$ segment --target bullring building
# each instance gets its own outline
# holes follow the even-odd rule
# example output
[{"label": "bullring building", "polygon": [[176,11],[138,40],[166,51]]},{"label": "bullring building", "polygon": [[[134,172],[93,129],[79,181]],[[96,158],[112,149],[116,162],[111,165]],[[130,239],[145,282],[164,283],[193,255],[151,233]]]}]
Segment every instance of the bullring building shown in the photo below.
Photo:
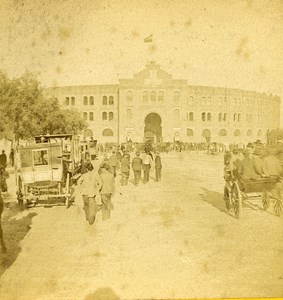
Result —
[{"label": "bullring building", "polygon": [[50,88],[49,92],[58,99],[62,108],[74,108],[80,111],[83,117],[88,123],[88,132],[100,142],[107,142],[122,143],[127,141],[140,142],[150,139],[156,142],[171,142],[175,141],[190,142],[201,142],[205,141],[231,143],[248,142],[258,140],[265,142],[268,130],[280,127],[280,97],[252,91],[219,87],[195,86],[189,85],[186,80],[175,79],[154,62],[150,62],[143,70],[128,79],[120,79],[116,85],[91,85],[69,86]]}]

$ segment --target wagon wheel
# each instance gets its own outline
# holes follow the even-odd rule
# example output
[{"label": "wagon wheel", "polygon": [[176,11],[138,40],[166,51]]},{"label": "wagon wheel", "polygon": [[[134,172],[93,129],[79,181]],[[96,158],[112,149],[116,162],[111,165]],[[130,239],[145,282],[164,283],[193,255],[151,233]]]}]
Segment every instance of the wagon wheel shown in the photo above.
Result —
[{"label": "wagon wheel", "polygon": [[241,192],[240,190],[237,182],[235,182],[232,187],[231,190],[231,200],[235,215],[239,220],[241,212],[242,206],[242,201]]},{"label": "wagon wheel", "polygon": [[223,197],[227,211],[229,211],[231,208],[231,194],[227,186],[225,184],[224,191],[224,197]]},{"label": "wagon wheel", "polygon": [[[65,193],[69,194],[70,190],[70,175],[68,172],[67,175],[65,187]],[[65,204],[66,208],[69,208],[70,203],[69,199],[70,201],[70,196],[66,196],[65,199]]]},{"label": "wagon wheel", "polygon": [[19,177],[18,180],[18,189],[16,193],[17,194],[17,198],[18,204],[21,210],[22,210],[26,207],[24,207],[24,202],[22,190],[23,190],[23,185],[21,177]]},{"label": "wagon wheel", "polygon": [[282,202],[280,198],[277,198],[274,205],[274,211],[277,216],[281,216],[283,208]]},{"label": "wagon wheel", "polygon": [[269,208],[270,204],[269,198],[268,196],[268,192],[265,190],[262,194],[262,202],[264,210],[267,210]]}]

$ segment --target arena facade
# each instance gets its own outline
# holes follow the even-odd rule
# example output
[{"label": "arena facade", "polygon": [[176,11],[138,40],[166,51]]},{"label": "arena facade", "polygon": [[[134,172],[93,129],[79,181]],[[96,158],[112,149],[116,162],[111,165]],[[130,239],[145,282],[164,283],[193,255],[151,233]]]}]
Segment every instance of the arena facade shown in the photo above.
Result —
[{"label": "arena facade", "polygon": [[63,108],[78,109],[89,125],[89,133],[100,142],[110,142],[121,143],[130,140],[134,142],[142,142],[148,139],[158,142],[171,142],[175,141],[190,142],[201,142],[205,141],[229,143],[245,143],[258,140],[266,141],[268,131],[280,127],[280,98],[276,96],[250,91],[220,87],[192,86],[188,84],[186,80],[179,80],[175,79],[154,62],[150,62],[144,69],[129,79],[120,79],[116,85],[90,85],[55,87],[49,89],[49,93],[58,99]]}]

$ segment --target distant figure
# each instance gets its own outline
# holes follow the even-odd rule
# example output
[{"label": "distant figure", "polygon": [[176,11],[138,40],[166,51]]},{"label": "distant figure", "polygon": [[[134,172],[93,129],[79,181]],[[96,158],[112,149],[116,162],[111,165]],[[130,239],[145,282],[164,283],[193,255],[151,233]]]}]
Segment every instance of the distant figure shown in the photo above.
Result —
[{"label": "distant figure", "polygon": [[86,171],[86,173],[82,174],[82,175],[79,181],[80,185],[80,190],[83,198],[85,215],[86,219],[89,223],[90,225],[94,223],[96,216],[96,214],[99,209],[99,205],[96,203],[95,198],[102,186],[102,183],[100,178],[93,170],[93,166],[89,163],[85,165]]},{"label": "distant figure", "polygon": [[135,185],[138,185],[141,178],[141,174],[143,162],[141,158],[140,157],[140,153],[138,152],[136,152],[136,156],[133,158],[132,163],[132,167],[134,174],[134,181]]},{"label": "distant figure", "polygon": [[155,163],[156,179],[157,182],[161,180],[161,176],[162,164],[160,155],[158,151],[156,152]]},{"label": "distant figure", "polygon": [[2,150],[2,154],[0,156],[0,165],[2,165],[5,169],[7,162],[7,157],[4,150]]},{"label": "distant figure", "polygon": [[116,177],[116,173],[119,162],[115,151],[113,151],[111,156],[109,158],[109,164],[111,167],[113,171],[114,178]]},{"label": "distant figure", "polygon": [[121,162],[121,171],[122,175],[121,184],[123,186],[128,184],[129,175],[130,169],[130,159],[128,154],[126,154],[122,157]]},{"label": "distant figure", "polygon": [[148,183],[149,182],[149,178],[150,170],[152,163],[152,154],[151,156],[149,152],[146,152],[146,154],[143,160],[144,179],[144,183]]},{"label": "distant figure", "polygon": [[108,164],[103,164],[101,167],[101,172],[100,176],[102,183],[101,195],[102,209],[102,220],[105,220],[110,218],[111,211],[113,206],[111,202],[111,198],[114,193],[115,189],[115,183],[113,174],[110,172]]},{"label": "distant figure", "polygon": [[14,149],[11,149],[10,156],[9,154],[10,163],[13,168],[14,164]]}]

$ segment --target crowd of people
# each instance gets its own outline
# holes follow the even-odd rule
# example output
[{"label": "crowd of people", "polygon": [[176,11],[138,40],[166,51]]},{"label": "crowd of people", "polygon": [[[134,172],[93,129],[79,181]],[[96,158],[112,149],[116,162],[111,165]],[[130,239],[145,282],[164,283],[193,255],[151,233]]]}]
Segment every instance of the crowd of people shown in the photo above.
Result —
[{"label": "crowd of people", "polygon": [[[146,185],[150,179],[150,171],[155,168],[155,181],[159,182],[161,178],[162,163],[159,151],[154,152],[146,150],[142,156],[138,150],[131,160],[130,152],[126,150],[114,149],[111,155],[105,153],[98,169],[94,169],[90,153],[85,153],[81,168],[81,176],[78,182],[79,190],[83,198],[83,201],[86,220],[91,224],[93,224],[95,220],[97,212],[100,210],[102,211],[102,220],[106,220],[110,218],[111,212],[113,206],[111,199],[115,191],[115,178],[118,178],[118,171],[121,176],[120,182],[122,186],[129,185],[130,171],[133,170],[133,183],[136,187],[142,182]],[[96,199],[99,194],[101,199],[101,204],[97,203]]]}]

